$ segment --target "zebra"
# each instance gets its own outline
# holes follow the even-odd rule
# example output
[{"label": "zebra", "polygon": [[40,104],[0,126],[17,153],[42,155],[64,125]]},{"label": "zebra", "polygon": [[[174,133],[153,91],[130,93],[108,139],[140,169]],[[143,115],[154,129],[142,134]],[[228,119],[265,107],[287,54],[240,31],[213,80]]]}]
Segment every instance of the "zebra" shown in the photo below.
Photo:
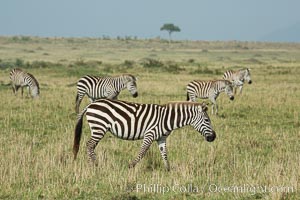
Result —
[{"label": "zebra", "polygon": [[203,99],[207,99],[208,97],[212,103],[212,114],[214,114],[214,106],[215,108],[215,114],[217,114],[218,110],[218,106],[216,100],[220,93],[225,91],[225,93],[229,96],[230,100],[234,100],[233,87],[231,82],[226,80],[219,80],[205,81],[195,80],[188,83],[187,88],[187,101],[195,102],[197,97]]},{"label": "zebra", "polygon": [[113,77],[99,77],[87,75],[79,79],[77,83],[77,92],[75,105],[75,110],[78,115],[79,111],[80,104],[85,94],[87,95],[90,100],[90,102],[94,102],[96,100],[101,98],[116,99],[119,94],[123,89],[127,88],[135,99],[138,95],[137,86],[136,82],[137,78],[130,74],[124,74],[119,76]]},{"label": "zebra", "polygon": [[236,90],[238,86],[240,90],[240,92],[239,94],[242,94],[242,90],[244,82],[247,81],[249,85],[250,84],[252,83],[250,71],[250,69],[248,68],[244,69],[242,69],[235,71],[231,70],[227,70],[223,75],[223,79],[226,80],[228,80],[232,82],[234,87],[234,94],[236,94]]},{"label": "zebra", "polygon": [[10,71],[10,78],[13,91],[15,95],[16,95],[19,88],[21,87],[21,93],[23,98],[23,87],[28,87],[28,93],[30,93],[32,98],[36,98],[39,97],[40,91],[39,84],[35,77],[31,74],[26,72],[19,68],[15,68]]},{"label": "zebra", "polygon": [[129,164],[129,168],[133,167],[142,159],[154,140],[157,141],[158,145],[165,168],[169,171],[170,169],[167,154],[166,140],[172,131],[173,130],[188,125],[192,126],[205,137],[206,141],[211,142],[216,138],[216,134],[212,127],[210,119],[206,112],[208,107],[204,104],[193,102],[171,102],[164,105],[152,104],[140,104],[117,100],[105,99],[100,99],[88,105],[78,116],[78,120],[75,128],[74,143],[73,147],[74,161],[76,159],[79,148],[82,131],[83,116],[86,112],[86,117],[90,127],[91,133],[91,137],[87,143],[87,153],[91,164],[97,165],[96,160],[96,156],[94,150],[98,143],[103,138],[107,131],[109,131],[118,138],[125,140],[137,140],[144,139],[138,156]]}]

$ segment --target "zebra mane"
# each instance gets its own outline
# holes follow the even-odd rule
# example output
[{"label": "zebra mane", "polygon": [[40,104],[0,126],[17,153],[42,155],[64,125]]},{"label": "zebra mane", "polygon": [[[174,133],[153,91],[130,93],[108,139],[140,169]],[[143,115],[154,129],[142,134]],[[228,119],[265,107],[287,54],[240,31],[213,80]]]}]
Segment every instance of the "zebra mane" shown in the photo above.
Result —
[{"label": "zebra mane", "polygon": [[204,103],[206,102],[199,103],[201,102],[197,102],[183,101],[171,101],[166,104],[161,106],[166,107],[168,106],[172,108],[176,105],[183,105],[189,107],[197,107],[201,106],[201,110],[202,112],[206,112],[208,108],[208,104]]},{"label": "zebra mane", "polygon": [[126,76],[131,78],[132,80],[137,81],[136,77],[131,74],[124,74],[121,76]]},{"label": "zebra mane", "polygon": [[171,101],[165,104],[166,105],[172,105],[179,104],[188,105],[195,106],[204,105],[204,103],[197,102],[183,101]]},{"label": "zebra mane", "polygon": [[114,79],[117,79],[124,78],[128,80],[128,78],[134,81],[137,81],[137,78],[131,74],[130,74],[124,73],[126,74],[111,76],[107,76]]},{"label": "zebra mane", "polygon": [[14,68],[13,70],[17,71],[21,71],[23,72],[25,71],[20,68]]},{"label": "zebra mane", "polygon": [[222,79],[212,79],[210,80],[195,80],[193,81],[206,82],[213,82],[222,81],[222,82],[226,80]]}]

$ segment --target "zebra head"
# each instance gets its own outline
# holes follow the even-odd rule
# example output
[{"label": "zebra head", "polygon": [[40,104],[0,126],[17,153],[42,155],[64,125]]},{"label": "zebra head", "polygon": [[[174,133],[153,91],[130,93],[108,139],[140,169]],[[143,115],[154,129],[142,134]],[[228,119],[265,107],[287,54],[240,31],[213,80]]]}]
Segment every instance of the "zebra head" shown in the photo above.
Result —
[{"label": "zebra head", "polygon": [[215,140],[216,136],[216,134],[212,127],[210,119],[207,113],[207,109],[208,109],[207,105],[204,103],[203,103],[199,105],[198,103],[197,107],[196,116],[191,124],[195,129],[196,130],[202,134],[208,142],[212,142]]},{"label": "zebra head", "polygon": [[250,73],[250,69],[248,67],[244,72],[244,74],[243,79],[249,83],[247,84],[251,84],[252,82]]},{"label": "zebra head", "polygon": [[28,73],[28,76],[31,77],[30,83],[29,85],[32,98],[36,98],[39,97],[40,91],[39,84],[35,77],[32,74]]},{"label": "zebra head", "polygon": [[234,99],[233,84],[235,84],[229,81],[225,80],[225,93],[229,96],[230,100],[234,100]]},{"label": "zebra head", "polygon": [[39,87],[37,86],[30,88],[32,98],[33,97],[34,98],[38,98],[40,93],[39,91]]},{"label": "zebra head", "polygon": [[132,95],[135,99],[138,95],[137,86],[136,81],[137,81],[136,77],[135,77],[132,75],[127,75],[126,78],[127,81],[126,86],[128,90]]}]

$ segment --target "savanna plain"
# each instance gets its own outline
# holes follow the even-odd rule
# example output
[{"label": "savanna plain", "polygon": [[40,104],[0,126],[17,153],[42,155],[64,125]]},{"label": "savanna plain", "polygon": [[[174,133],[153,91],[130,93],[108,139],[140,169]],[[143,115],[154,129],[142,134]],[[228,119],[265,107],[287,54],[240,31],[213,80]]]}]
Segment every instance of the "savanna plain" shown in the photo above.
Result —
[{"label": "savanna plain", "polygon": [[[43,38],[23,36],[0,37],[0,166],[0,199],[300,199],[299,183],[300,179],[300,115],[300,43],[277,43],[222,41],[209,42],[205,41],[174,41],[170,43],[160,39],[143,40],[128,38]],[[142,141],[128,141],[117,139],[108,132],[95,149],[99,163],[96,168],[89,165],[86,153],[86,142],[90,136],[90,130],[85,119],[81,144],[77,160],[73,161],[72,148],[76,121],[75,106],[76,82],[83,75],[111,76],[130,73],[138,77],[139,97],[133,98],[127,90],[121,92],[119,99],[141,103],[165,104],[170,101],[186,101],[186,85],[193,80],[206,80],[221,79],[223,72],[229,69],[251,68],[252,85],[245,84],[242,94],[237,93],[233,102],[223,93],[218,97],[219,115],[211,115],[210,104],[208,112],[217,135],[216,141],[210,143],[206,142],[203,137],[191,127],[186,127],[173,131],[167,142],[171,171],[165,171],[157,144],[153,143],[146,155],[134,169],[129,169],[128,164],[139,152]],[[9,83],[9,70],[15,67],[19,67],[34,75],[40,84],[40,98],[36,100],[26,97],[26,90],[22,99],[20,92],[15,97]],[[85,96],[80,109],[90,103]]]}]

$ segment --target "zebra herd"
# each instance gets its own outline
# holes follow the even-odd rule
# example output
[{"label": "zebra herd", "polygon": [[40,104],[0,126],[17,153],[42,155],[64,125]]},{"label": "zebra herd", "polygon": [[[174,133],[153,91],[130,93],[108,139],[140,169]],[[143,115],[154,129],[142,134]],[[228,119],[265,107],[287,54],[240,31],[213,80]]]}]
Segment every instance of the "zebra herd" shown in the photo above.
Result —
[{"label": "zebra herd", "polygon": [[[73,148],[74,160],[76,159],[79,148],[82,131],[83,117],[85,114],[91,131],[91,136],[87,143],[87,152],[89,160],[92,164],[97,165],[95,152],[94,151],[99,141],[103,138],[107,131],[111,132],[115,136],[124,140],[137,140],[144,139],[141,148],[136,158],[130,163],[129,167],[134,167],[143,157],[153,142],[157,142],[166,170],[170,169],[167,157],[167,153],[166,140],[173,130],[190,124],[194,129],[203,135],[207,142],[211,142],[215,140],[216,134],[212,127],[210,119],[207,113],[208,108],[206,104],[196,102],[196,98],[209,99],[212,103],[212,113],[217,114],[218,109],[216,100],[220,93],[224,92],[229,96],[230,100],[234,100],[234,88],[239,87],[241,94],[244,82],[252,83],[252,82],[249,68],[236,71],[226,71],[223,76],[224,79],[208,81],[194,80],[187,84],[187,101],[177,102],[171,102],[164,105],[150,104],[141,104],[122,101],[117,99],[118,95],[123,89],[127,88],[134,98],[138,96],[137,85],[137,78],[130,74],[126,74],[116,77],[99,77],[86,75],[78,80],[77,85],[77,92],[75,106],[75,111],[78,115],[78,119],[75,128],[74,141]],[[39,85],[34,76],[20,69],[13,69],[10,73],[10,77],[13,90],[15,94],[20,86],[23,94],[23,87],[28,87],[32,97],[38,97],[39,93]],[[79,106],[85,94],[92,102],[79,113]]]}]

